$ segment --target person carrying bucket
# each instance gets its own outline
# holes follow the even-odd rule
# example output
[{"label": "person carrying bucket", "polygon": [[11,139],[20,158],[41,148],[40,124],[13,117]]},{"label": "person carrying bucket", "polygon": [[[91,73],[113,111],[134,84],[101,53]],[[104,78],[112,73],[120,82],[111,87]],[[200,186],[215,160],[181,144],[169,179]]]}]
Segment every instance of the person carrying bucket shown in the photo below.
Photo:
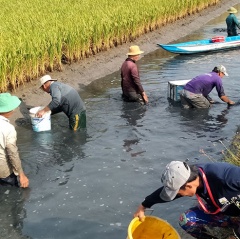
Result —
[{"label": "person carrying bucket", "polygon": [[[18,149],[16,145],[17,135],[15,128],[11,123],[10,125],[9,119],[12,115],[15,109],[19,106],[21,102],[17,96],[13,96],[9,93],[1,93],[0,96],[0,185],[4,186],[8,185],[15,186],[19,186],[25,188],[29,186],[29,180],[25,174],[22,168],[21,161],[19,156]],[[19,182],[17,181],[19,177]]]},{"label": "person carrying bucket", "polygon": [[56,79],[52,79],[50,75],[44,75],[40,80],[40,88],[44,91],[50,94],[53,100],[44,108],[36,113],[36,117],[42,118],[47,112],[51,111],[51,115],[52,114],[63,112],[66,114],[69,119],[69,128],[75,131],[81,128],[86,128],[86,109],[85,105],[80,96],[76,90],[70,86],[63,83],[59,82],[58,83]]},{"label": "person carrying bucket", "polygon": [[145,198],[145,199],[138,208],[133,217],[139,217],[140,220],[144,220],[145,214],[145,209],[149,208],[158,203],[165,203],[186,196],[191,197],[196,195],[199,205],[191,208],[181,215],[179,223],[182,228],[188,233],[195,238],[202,239],[235,239],[240,238],[240,182],[239,178],[240,172],[240,167],[227,163],[222,162],[188,165],[187,163],[179,161],[172,161],[167,165],[162,174],[161,181],[164,185]]}]

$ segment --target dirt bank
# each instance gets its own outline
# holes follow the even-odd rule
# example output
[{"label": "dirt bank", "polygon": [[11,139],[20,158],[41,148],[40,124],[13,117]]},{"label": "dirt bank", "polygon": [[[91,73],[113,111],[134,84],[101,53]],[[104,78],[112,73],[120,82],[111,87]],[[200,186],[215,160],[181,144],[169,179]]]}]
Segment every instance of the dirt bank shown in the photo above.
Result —
[{"label": "dirt bank", "polygon": [[[56,78],[63,82],[67,83],[79,90],[79,85],[86,85],[97,79],[119,70],[122,63],[126,57],[125,53],[127,53],[129,45],[136,44],[142,48],[146,54],[157,49],[156,43],[168,43],[176,39],[176,35],[179,38],[183,37],[200,28],[207,22],[213,19],[219,15],[227,11],[229,7],[238,4],[239,0],[222,0],[218,5],[210,7],[201,12],[167,25],[158,30],[154,31],[142,36],[133,42],[119,46],[110,50],[98,54],[75,64],[63,66],[63,72],[56,72],[50,73],[53,78]],[[44,106],[51,98],[45,93],[37,88],[38,81],[24,85],[26,86],[19,88],[14,94],[22,98],[24,104],[22,105],[21,110],[16,112],[14,118],[22,118],[27,116],[28,114],[24,107],[25,105],[39,105],[40,101]]]}]

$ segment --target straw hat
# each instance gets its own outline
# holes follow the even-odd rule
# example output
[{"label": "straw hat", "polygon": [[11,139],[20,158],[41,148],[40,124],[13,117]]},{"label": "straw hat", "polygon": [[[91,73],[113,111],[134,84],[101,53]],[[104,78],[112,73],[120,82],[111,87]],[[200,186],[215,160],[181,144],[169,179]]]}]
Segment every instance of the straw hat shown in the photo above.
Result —
[{"label": "straw hat", "polygon": [[6,113],[11,111],[15,109],[19,106],[21,102],[17,96],[13,96],[9,93],[1,93],[0,96],[0,113]]},{"label": "straw hat", "polygon": [[52,79],[50,75],[46,75],[44,76],[39,79],[40,83],[39,88],[42,87],[43,83],[44,84],[48,81],[57,81],[57,79]]},{"label": "straw hat", "polygon": [[237,9],[233,8],[235,7],[230,7],[227,11],[230,13],[237,13]]},{"label": "straw hat", "polygon": [[140,46],[135,45],[134,46],[130,46],[129,48],[129,52],[125,55],[136,56],[134,55],[139,55],[145,52],[143,51],[141,51],[139,47]]}]

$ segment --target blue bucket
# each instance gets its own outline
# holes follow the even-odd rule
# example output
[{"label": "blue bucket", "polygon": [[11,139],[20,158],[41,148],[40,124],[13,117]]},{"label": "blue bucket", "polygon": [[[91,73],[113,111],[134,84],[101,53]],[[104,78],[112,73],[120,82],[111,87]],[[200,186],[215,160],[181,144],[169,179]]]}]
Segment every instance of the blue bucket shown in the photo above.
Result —
[{"label": "blue bucket", "polygon": [[44,131],[48,131],[51,130],[51,112],[47,112],[42,118],[39,118],[35,116],[38,111],[44,108],[45,107],[35,107],[29,110],[30,114],[32,127],[33,131],[38,132]]}]

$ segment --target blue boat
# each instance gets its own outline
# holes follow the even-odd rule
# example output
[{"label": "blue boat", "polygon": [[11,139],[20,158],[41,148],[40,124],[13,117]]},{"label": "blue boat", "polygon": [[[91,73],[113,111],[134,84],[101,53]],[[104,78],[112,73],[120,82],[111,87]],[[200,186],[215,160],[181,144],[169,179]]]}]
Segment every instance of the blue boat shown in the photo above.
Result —
[{"label": "blue boat", "polygon": [[226,37],[220,36],[209,39],[192,41],[180,43],[172,44],[156,44],[165,50],[173,53],[180,54],[191,54],[198,53],[215,51],[229,49],[235,48],[240,46],[240,36]]}]

